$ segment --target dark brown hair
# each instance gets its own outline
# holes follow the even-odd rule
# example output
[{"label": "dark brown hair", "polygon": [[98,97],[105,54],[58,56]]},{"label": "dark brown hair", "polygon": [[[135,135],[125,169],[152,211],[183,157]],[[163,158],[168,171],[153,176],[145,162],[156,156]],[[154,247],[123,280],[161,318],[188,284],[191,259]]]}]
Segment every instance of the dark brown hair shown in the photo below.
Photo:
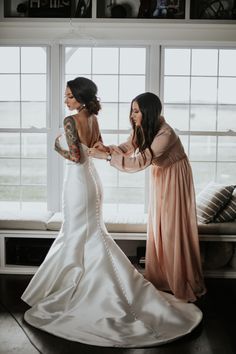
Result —
[{"label": "dark brown hair", "polygon": [[100,109],[101,109],[101,105],[99,100],[97,97],[97,87],[95,83],[91,80],[87,78],[83,77],[78,77],[74,79],[67,82],[67,85],[70,89],[72,93],[75,98],[79,103],[84,104],[87,110],[90,115],[93,114],[97,115]]},{"label": "dark brown hair", "polygon": [[[153,158],[153,153],[151,147],[151,145],[160,127],[160,117],[162,109],[162,105],[160,100],[158,96],[150,92],[146,92],[139,95],[134,98],[131,103],[130,114],[130,120],[133,130],[132,143],[135,149],[139,148],[139,151],[142,155],[145,162],[146,162],[146,158],[144,152],[147,147],[151,153]],[[138,103],[139,109],[142,114],[141,126],[136,126],[132,118],[132,105],[134,101]]]}]

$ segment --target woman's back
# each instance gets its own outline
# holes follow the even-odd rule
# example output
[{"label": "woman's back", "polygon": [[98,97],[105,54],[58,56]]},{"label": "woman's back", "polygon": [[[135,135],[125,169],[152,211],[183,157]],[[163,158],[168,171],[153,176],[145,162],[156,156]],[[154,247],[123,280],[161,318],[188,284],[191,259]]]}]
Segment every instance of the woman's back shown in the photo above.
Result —
[{"label": "woman's back", "polygon": [[101,140],[101,137],[98,123],[97,118],[94,114],[88,117],[85,115],[79,115],[77,114],[72,116],[74,118],[76,125],[79,141],[84,145],[88,147],[92,147],[95,143]]}]

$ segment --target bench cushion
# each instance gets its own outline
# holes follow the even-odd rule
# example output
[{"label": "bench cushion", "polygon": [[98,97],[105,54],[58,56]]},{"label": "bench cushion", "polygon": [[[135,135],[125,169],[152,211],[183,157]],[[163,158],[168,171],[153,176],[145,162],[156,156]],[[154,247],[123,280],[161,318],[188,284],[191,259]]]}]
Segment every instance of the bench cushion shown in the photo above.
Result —
[{"label": "bench cushion", "polygon": [[[62,223],[62,216],[61,212],[52,213],[52,212],[28,212],[1,212],[0,217],[0,229],[7,229],[44,230],[59,231]],[[108,232],[127,233],[146,233],[147,227],[147,215],[143,214],[137,215],[116,215],[111,214],[103,216]],[[199,234],[216,235],[236,235],[236,219],[235,221],[220,223],[198,224],[198,228]]]},{"label": "bench cushion", "polygon": [[60,230],[60,229],[62,222],[62,214],[61,212],[58,212],[54,213],[48,221],[47,224],[47,229],[49,230],[56,231]]},{"label": "bench cushion", "polygon": [[146,214],[126,215],[114,215],[110,214],[112,215],[105,215],[104,217],[104,221],[107,228],[108,232],[127,233],[146,233],[147,227],[147,216]]},{"label": "bench cushion", "polygon": [[[108,232],[134,233],[136,232],[141,233],[145,233],[146,231],[147,217],[145,214],[135,215],[116,215],[110,214],[104,216],[104,221],[107,228]],[[60,229],[62,221],[62,215],[59,211],[50,218],[47,224],[47,226],[48,230],[57,231]]]},{"label": "bench cushion", "polygon": [[[111,215],[104,215],[104,219],[108,232],[135,233],[146,233],[147,227],[147,215],[143,214],[133,216],[117,215],[109,214]],[[216,235],[220,234],[231,235],[236,235],[236,220],[231,222],[220,223],[198,224],[198,228],[199,234],[212,234]],[[62,221],[62,215],[59,211],[50,218],[47,224],[48,230],[58,231],[60,229]]]},{"label": "bench cushion", "polygon": [[28,230],[26,229],[35,230],[47,230],[47,223],[51,216],[52,216],[52,212],[47,211],[43,212],[38,212],[40,211],[35,212],[23,211],[11,211],[13,212],[8,211],[2,212],[1,210],[0,219],[0,228],[3,229],[23,229]]},{"label": "bench cushion", "polygon": [[198,224],[198,228],[199,234],[226,235],[236,235],[236,220],[230,222],[218,223]]}]

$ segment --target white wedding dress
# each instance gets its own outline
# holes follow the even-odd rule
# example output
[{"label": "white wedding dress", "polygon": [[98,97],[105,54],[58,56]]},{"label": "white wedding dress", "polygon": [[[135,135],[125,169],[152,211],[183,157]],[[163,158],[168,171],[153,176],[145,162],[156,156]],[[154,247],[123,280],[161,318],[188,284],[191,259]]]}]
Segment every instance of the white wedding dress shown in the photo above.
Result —
[{"label": "white wedding dress", "polygon": [[126,256],[108,233],[104,224],[102,214],[102,194],[100,181],[91,157],[87,157],[85,145],[81,145],[82,158],[80,163],[74,163],[67,160],[64,184],[63,199],[63,223],[59,233],[42,264],[39,268],[22,296],[23,300],[32,307],[25,313],[25,320],[33,326],[57,336],[70,340],[97,346],[126,347],[143,347],[159,345],[176,339],[189,333],[198,325],[202,318],[202,313],[194,304],[186,303],[169,294],[159,291],[138,272]]}]

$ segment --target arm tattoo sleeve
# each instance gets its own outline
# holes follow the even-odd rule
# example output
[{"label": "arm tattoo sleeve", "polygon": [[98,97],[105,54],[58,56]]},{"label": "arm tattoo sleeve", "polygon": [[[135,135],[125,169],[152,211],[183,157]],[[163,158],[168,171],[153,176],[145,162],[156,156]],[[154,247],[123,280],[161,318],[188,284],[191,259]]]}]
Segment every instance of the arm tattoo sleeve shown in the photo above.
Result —
[{"label": "arm tattoo sleeve", "polygon": [[79,141],[79,139],[77,131],[75,122],[73,118],[74,117],[69,116],[64,119],[64,129],[67,142],[69,149],[70,150],[66,150],[62,148],[60,144],[59,137],[55,139],[55,149],[61,156],[74,162],[79,162],[80,158]]}]

